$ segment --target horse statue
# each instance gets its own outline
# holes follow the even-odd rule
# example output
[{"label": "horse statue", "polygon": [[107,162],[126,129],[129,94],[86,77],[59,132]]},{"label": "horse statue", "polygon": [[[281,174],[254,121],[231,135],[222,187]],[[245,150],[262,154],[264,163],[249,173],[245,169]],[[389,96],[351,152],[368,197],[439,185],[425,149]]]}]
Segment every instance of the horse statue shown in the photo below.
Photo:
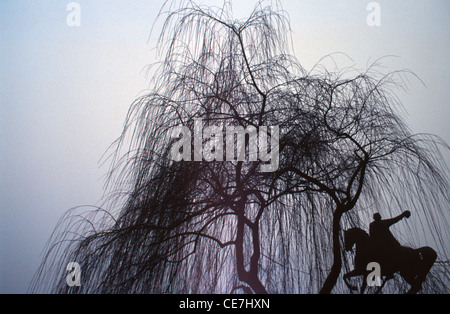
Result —
[{"label": "horse statue", "polygon": [[356,244],[356,249],[354,261],[355,267],[353,270],[344,275],[344,281],[350,290],[358,290],[348,282],[349,278],[363,275],[363,282],[360,293],[363,293],[367,285],[366,279],[370,272],[367,269],[367,265],[372,262],[376,262],[380,264],[382,278],[384,277],[383,282],[376,292],[379,293],[387,281],[393,278],[395,273],[399,273],[410,285],[410,290],[406,293],[413,294],[418,292],[422,289],[422,285],[437,257],[437,253],[431,247],[423,247],[416,249],[401,246],[396,253],[393,259],[386,259],[379,251],[367,232],[358,228],[352,228],[344,232],[344,245],[346,251],[351,251]]}]

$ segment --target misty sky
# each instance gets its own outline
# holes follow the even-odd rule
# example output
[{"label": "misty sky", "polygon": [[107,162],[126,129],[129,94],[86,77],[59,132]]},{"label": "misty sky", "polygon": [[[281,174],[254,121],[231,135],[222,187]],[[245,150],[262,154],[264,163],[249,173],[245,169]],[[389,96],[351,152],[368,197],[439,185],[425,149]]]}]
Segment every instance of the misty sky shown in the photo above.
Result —
[{"label": "misty sky", "polygon": [[[41,260],[41,253],[58,220],[65,211],[74,206],[97,204],[102,196],[104,176],[108,170],[108,164],[101,166],[99,161],[108,147],[120,134],[129,105],[149,85],[143,68],[156,60],[154,50],[158,27],[149,39],[151,27],[164,0],[76,0],[81,9],[81,26],[72,28],[67,25],[67,1],[1,0],[0,5],[0,102],[0,293],[25,293],[32,277]],[[353,59],[350,64],[362,69],[370,62],[387,55],[398,56],[383,60],[387,70],[410,69],[424,82],[411,78],[408,92],[401,91],[397,94],[405,106],[407,122],[415,133],[423,132],[437,134],[450,144],[448,116],[450,95],[448,84],[450,77],[449,56],[450,4],[449,0],[415,1],[377,1],[381,9],[381,26],[369,27],[367,21],[369,0],[292,0],[282,2],[290,17],[295,54],[305,68],[309,69],[324,55],[341,51]],[[238,19],[247,16],[256,1],[246,1],[248,5],[234,3],[233,11]],[[219,4],[223,1],[198,1],[199,3]],[[447,165],[450,159],[446,154]]]}]

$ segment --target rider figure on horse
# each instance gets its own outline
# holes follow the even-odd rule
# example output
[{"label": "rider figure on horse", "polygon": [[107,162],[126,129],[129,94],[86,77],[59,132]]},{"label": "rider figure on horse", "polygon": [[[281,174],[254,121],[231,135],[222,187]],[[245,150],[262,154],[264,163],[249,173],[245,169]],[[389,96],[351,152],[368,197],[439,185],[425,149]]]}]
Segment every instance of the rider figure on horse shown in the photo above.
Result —
[{"label": "rider figure on horse", "polygon": [[373,216],[374,220],[370,225],[369,230],[371,239],[378,256],[382,268],[382,272],[389,278],[392,278],[394,273],[399,269],[399,259],[398,255],[402,247],[401,245],[392,234],[389,228],[394,224],[405,218],[409,218],[411,214],[408,210],[394,218],[382,220],[380,214],[376,212]]},{"label": "rider figure on horse", "polygon": [[411,214],[408,210],[404,213],[392,219],[382,220],[379,213],[374,214],[374,220],[370,225],[370,235],[362,229],[356,227],[345,230],[344,237],[345,251],[352,251],[355,244],[356,246],[354,261],[354,269],[343,275],[344,281],[351,290],[358,289],[348,281],[350,278],[363,275],[365,277],[361,286],[361,294],[367,286],[367,276],[371,274],[368,267],[370,263],[375,262],[379,263],[381,268],[381,277],[385,277],[382,284],[378,289],[377,293],[383,288],[385,283],[397,273],[411,286],[407,293],[417,293],[422,289],[422,285],[436,260],[438,254],[430,247],[426,246],[415,249],[403,246],[398,242],[388,228],[404,218],[409,218]]}]

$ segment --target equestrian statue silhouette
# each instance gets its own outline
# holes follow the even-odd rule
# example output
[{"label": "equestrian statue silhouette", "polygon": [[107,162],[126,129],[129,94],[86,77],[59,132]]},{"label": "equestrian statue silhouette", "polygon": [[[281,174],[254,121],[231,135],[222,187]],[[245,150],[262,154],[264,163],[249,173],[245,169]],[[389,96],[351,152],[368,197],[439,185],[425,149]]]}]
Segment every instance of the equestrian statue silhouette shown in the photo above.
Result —
[{"label": "equestrian statue silhouette", "polygon": [[357,288],[349,283],[349,278],[364,275],[360,293],[363,293],[367,285],[366,279],[371,271],[367,269],[367,265],[372,262],[376,262],[380,265],[381,271],[381,278],[384,278],[383,282],[376,292],[379,293],[387,281],[393,278],[395,273],[399,273],[410,285],[410,290],[406,293],[411,294],[419,292],[422,288],[422,284],[435,261],[437,257],[437,253],[431,247],[423,247],[416,249],[402,246],[395,238],[389,230],[390,226],[398,222],[404,218],[409,218],[412,213],[406,211],[395,218],[382,220],[379,212],[373,215],[374,220],[370,225],[369,229],[370,235],[358,228],[354,228],[344,231],[344,243],[346,251],[351,251],[356,244],[355,261],[354,259],[355,269],[344,275],[344,281],[351,290],[356,290]]}]

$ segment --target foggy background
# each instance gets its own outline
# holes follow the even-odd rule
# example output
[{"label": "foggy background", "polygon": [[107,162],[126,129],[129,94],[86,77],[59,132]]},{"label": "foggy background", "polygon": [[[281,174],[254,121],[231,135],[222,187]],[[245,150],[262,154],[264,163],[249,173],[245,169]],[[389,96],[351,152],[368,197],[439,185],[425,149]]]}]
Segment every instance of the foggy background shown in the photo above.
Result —
[{"label": "foggy background", "polygon": [[[144,70],[147,65],[156,61],[154,50],[159,28],[149,38],[152,25],[164,1],[160,0],[92,0],[76,1],[81,7],[81,26],[71,28],[67,23],[67,6],[71,1],[2,0],[0,4],[0,208],[0,293],[25,293],[42,257],[41,253],[59,218],[69,209],[75,206],[99,204],[103,192],[104,176],[108,170],[108,162],[103,166],[98,162],[110,144],[120,135],[129,104],[149,86]],[[403,103],[407,112],[406,120],[414,133],[430,133],[438,135],[449,143],[449,60],[450,1],[376,1],[380,6],[381,26],[370,27],[367,23],[369,0],[303,0],[299,1],[282,1],[283,7],[289,14],[296,57],[306,69],[311,69],[324,55],[342,51],[354,60],[345,64],[362,69],[378,58],[389,55],[398,56],[382,60],[387,71],[407,68],[414,72],[423,82],[411,79],[408,92],[399,91],[397,95]],[[246,5],[233,0],[233,10],[237,19],[247,17],[257,1],[247,1]],[[222,1],[204,1],[196,3],[221,5]],[[406,223],[414,224],[414,213]],[[448,165],[450,160],[448,154],[444,156]]]}]

